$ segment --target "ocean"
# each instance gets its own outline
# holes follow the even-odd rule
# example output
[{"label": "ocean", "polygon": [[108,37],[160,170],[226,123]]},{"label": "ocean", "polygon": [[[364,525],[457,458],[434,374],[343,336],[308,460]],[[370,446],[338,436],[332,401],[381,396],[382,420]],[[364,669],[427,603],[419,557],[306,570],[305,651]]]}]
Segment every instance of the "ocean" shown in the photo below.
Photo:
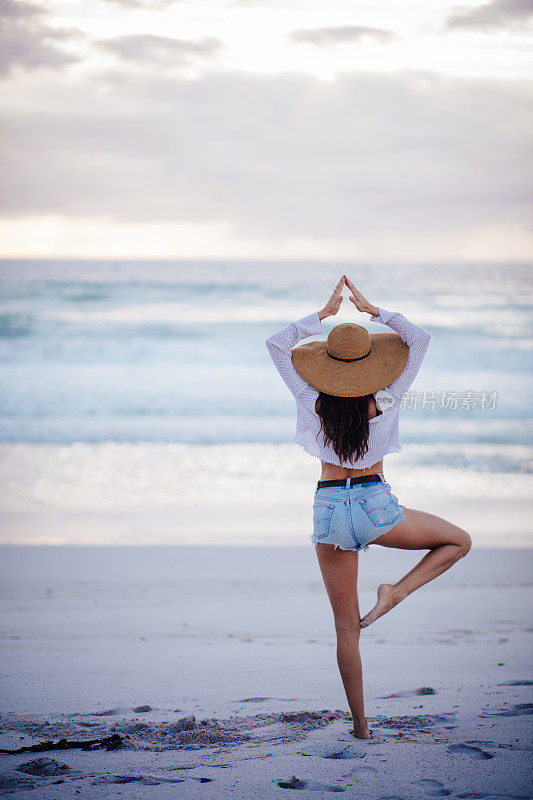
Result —
[{"label": "ocean", "polygon": [[[328,262],[4,260],[0,262],[1,294],[0,333],[0,462],[2,542],[98,544],[145,543],[304,544],[310,531],[311,501],[320,465],[292,442],[295,429],[294,401],[270,360],[264,340],[276,330],[322,306],[345,270],[367,298],[382,308],[399,311],[431,332],[433,340],[401,414],[402,451],[385,458],[385,472],[401,503],[445,516],[472,531],[475,544],[531,544],[532,409],[530,376],[533,357],[532,268],[530,264],[356,264]],[[346,297],[338,315],[323,322],[325,334],[338,322],[355,321],[372,331],[387,330],[356,310]]]}]

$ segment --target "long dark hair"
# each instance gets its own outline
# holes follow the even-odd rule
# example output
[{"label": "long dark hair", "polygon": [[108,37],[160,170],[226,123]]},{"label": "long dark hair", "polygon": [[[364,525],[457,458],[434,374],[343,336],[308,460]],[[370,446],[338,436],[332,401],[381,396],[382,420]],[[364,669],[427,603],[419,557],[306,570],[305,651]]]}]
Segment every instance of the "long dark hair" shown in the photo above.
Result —
[{"label": "long dark hair", "polygon": [[366,395],[358,397],[339,397],[320,392],[315,407],[321,422],[321,428],[326,446],[331,446],[341,462],[357,461],[365,454],[368,448],[369,424],[369,402],[371,395]]}]

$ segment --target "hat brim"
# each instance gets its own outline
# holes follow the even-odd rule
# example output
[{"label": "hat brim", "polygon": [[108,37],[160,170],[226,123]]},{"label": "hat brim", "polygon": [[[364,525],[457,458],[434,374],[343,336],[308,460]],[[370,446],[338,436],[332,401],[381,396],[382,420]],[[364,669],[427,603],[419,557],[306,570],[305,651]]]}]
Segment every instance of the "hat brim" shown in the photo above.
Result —
[{"label": "hat brim", "polygon": [[353,362],[344,362],[331,358],[326,351],[326,341],[312,341],[296,347],[291,350],[292,363],[297,371],[306,382],[314,388],[327,394],[343,397],[355,397],[367,395],[386,387],[398,377],[406,366],[409,355],[409,349],[398,333],[370,333],[371,352],[365,359]]}]

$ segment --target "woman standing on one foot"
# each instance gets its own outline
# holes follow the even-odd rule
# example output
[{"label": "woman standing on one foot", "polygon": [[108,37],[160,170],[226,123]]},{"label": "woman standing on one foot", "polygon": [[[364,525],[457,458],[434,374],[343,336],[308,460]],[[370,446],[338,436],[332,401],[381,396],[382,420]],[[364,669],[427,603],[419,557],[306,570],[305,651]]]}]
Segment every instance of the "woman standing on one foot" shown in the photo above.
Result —
[{"label": "woman standing on one foot", "polygon": [[[360,629],[368,626],[415,590],[444,572],[469,551],[472,542],[467,532],[435,515],[401,506],[384,478],[383,459],[386,454],[401,450],[398,425],[401,396],[414,382],[432,337],[427,331],[406,319],[401,313],[388,311],[368,302],[344,274],[323,309],[292,323],[265,341],[274,363],[297,402],[297,427],[295,439],[307,452],[321,460],[322,469],[314,497],[312,542],[315,547],[325,586],[333,611],[337,640],[337,661],[353,720],[353,735],[363,739],[371,738],[364,712],[362,669],[359,647]],[[428,550],[421,560],[395,584],[380,584],[375,606],[361,620],[357,592],[358,552],[371,544],[403,549]],[[342,302],[342,291],[345,284],[351,292],[350,299],[358,311],[369,313],[372,320],[388,325],[390,332],[371,334],[364,327],[351,323],[334,326],[325,341],[313,341],[291,349],[300,340],[323,332],[321,321],[337,313]]]}]

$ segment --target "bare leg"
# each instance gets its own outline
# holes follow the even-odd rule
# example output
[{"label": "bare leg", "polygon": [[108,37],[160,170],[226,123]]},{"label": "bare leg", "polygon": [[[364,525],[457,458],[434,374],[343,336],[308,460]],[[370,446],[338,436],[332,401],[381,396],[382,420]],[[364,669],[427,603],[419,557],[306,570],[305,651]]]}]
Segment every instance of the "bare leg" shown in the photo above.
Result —
[{"label": "bare leg", "polygon": [[395,584],[381,584],[378,588],[378,600],[373,609],[361,619],[361,627],[367,627],[378,618],[390,610],[415,590],[440,575],[468,553],[471,547],[471,538],[466,531],[435,515],[414,509],[405,508],[405,518],[388,532],[377,538],[371,543],[389,547],[403,549],[430,549],[419,562]]},{"label": "bare leg", "polygon": [[353,720],[353,733],[358,738],[367,739],[371,738],[364,712],[362,666],[359,648],[360,615],[357,590],[358,556],[357,551],[346,551],[334,548],[332,544],[320,543],[315,547],[323,579],[333,612],[337,639],[337,662]]}]

